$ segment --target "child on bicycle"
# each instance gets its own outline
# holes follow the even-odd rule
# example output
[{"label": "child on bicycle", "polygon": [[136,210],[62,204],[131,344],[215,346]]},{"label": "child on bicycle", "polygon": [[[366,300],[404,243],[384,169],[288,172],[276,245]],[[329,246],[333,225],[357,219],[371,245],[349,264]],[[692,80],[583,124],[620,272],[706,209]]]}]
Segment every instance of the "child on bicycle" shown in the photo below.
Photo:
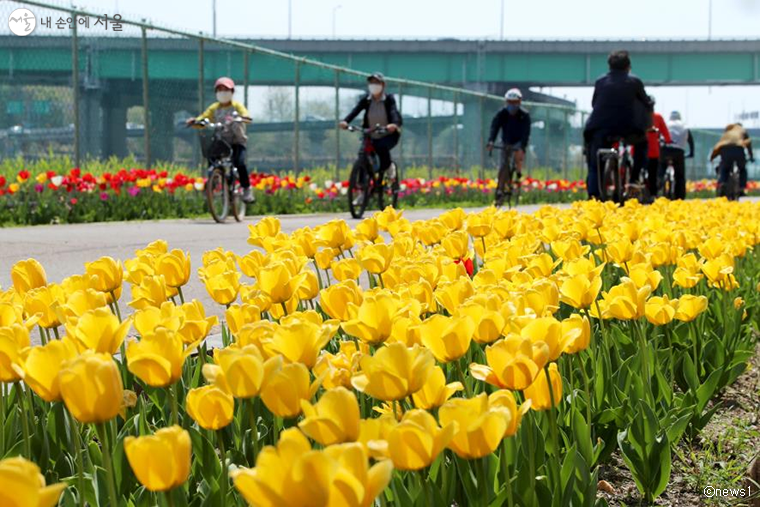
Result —
[{"label": "child on bicycle", "polygon": [[[207,119],[212,122],[228,122],[236,112],[243,119],[250,120],[249,112],[242,103],[233,100],[235,83],[230,77],[219,77],[215,83],[215,92],[217,101],[213,103],[199,116],[187,120],[187,125]],[[250,180],[246,163],[246,144],[247,140],[246,125],[241,122],[232,122],[224,133],[224,140],[230,144],[232,149],[232,162],[238,171],[241,186],[243,190],[242,200],[247,203],[255,202],[250,185]]]}]

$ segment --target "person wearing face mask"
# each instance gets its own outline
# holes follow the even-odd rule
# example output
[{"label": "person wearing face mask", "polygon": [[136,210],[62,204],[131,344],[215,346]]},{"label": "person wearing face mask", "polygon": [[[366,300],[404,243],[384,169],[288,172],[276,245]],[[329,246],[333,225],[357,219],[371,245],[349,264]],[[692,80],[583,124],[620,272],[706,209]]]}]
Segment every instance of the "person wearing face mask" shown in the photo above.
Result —
[{"label": "person wearing face mask", "polygon": [[[522,176],[522,169],[525,156],[525,151],[528,146],[531,128],[531,120],[528,111],[522,107],[522,95],[519,89],[511,88],[505,95],[505,107],[498,111],[492,120],[487,147],[489,153],[493,150],[495,141],[501,129],[502,142],[503,146],[512,146],[516,148],[514,153],[518,179]],[[506,163],[506,151],[503,151],[502,164]]]},{"label": "person wearing face mask", "polygon": [[385,127],[386,131],[382,133],[376,132],[372,134],[372,143],[380,162],[381,171],[388,170],[392,163],[390,151],[398,144],[400,136],[400,128],[403,122],[402,118],[398,110],[396,101],[393,95],[385,92],[386,84],[383,74],[376,72],[368,77],[368,93],[361,98],[356,105],[340,124],[341,129],[347,129],[350,122],[354,120],[360,113],[364,113],[362,127],[366,129],[378,125]]},{"label": "person wearing face mask", "polygon": [[[229,121],[235,113],[244,119],[250,121],[250,114],[243,104],[233,100],[235,83],[230,77],[220,77],[215,83],[216,102],[212,103],[201,115],[187,120],[187,125],[206,119],[215,123]],[[237,169],[241,186],[243,190],[242,200],[247,203],[251,203],[255,201],[250,186],[250,180],[246,163],[246,145],[247,139],[246,124],[241,122],[233,122],[223,134],[223,138],[232,146],[232,162]]]}]

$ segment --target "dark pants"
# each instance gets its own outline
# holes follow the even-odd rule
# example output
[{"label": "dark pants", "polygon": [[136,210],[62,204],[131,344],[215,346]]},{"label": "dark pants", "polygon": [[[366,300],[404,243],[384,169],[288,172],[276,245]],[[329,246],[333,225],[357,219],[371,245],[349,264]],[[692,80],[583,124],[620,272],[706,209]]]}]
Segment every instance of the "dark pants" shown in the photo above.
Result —
[{"label": "dark pants", "polygon": [[[587,177],[587,191],[590,198],[599,198],[600,196],[597,152],[601,149],[606,148],[611,148],[613,144],[612,139],[613,136],[607,132],[601,131],[591,133],[587,151],[588,176]],[[645,163],[647,151],[647,142],[645,137],[639,136],[642,140],[634,139],[637,141],[634,145],[633,167],[632,171],[638,173]]]},{"label": "dark pants", "polygon": [[245,145],[239,144],[234,144],[232,147],[232,163],[237,168],[241,187],[246,188],[250,187],[250,180],[246,163],[246,157],[247,149]]},{"label": "dark pants", "polygon": [[[659,158],[646,158],[647,170],[647,181],[645,182],[651,196],[657,196],[657,178],[659,167]],[[630,180],[632,182],[638,182],[640,175],[640,168],[637,168],[635,162],[633,168],[632,168]]]},{"label": "dark pants", "polygon": [[668,165],[667,160],[671,159],[673,163],[675,182],[673,195],[675,199],[684,199],[686,194],[685,173],[685,151],[679,148],[666,146],[662,148],[660,168],[658,176],[660,186],[664,180],[664,174]]},{"label": "dark pants", "polygon": [[401,135],[397,132],[378,139],[372,139],[372,144],[379,159],[381,171],[388,169],[392,161],[390,152],[398,143],[400,136]]},{"label": "dark pants", "polygon": [[740,176],[740,189],[746,188],[747,181],[746,158],[744,148],[739,146],[724,146],[720,151],[721,162],[719,168],[718,184],[722,184],[726,182],[730,173],[735,163],[738,167]]}]

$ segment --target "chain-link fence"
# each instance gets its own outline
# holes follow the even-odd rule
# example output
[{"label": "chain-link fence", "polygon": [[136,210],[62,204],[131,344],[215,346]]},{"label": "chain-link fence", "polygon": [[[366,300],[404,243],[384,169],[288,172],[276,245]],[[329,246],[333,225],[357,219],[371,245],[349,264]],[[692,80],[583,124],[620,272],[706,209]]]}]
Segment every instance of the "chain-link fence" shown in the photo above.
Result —
[{"label": "chain-link fence", "polygon": [[[259,172],[299,172],[323,168],[343,180],[359,146],[357,135],[339,130],[338,124],[366,90],[366,73],[307,59],[232,40],[220,40],[120,18],[37,1],[7,1],[0,4],[0,18],[7,19],[17,8],[27,8],[35,14],[37,26],[32,36],[18,37],[2,24],[0,36],[0,157],[39,158],[57,154],[68,155],[75,165],[85,167],[90,160],[130,156],[147,167],[161,161],[199,167],[203,161],[197,131],[186,128],[183,120],[200,113],[214,100],[213,81],[221,75],[231,76],[238,85],[234,97],[248,108],[254,120],[248,131],[248,165]],[[394,155],[406,170],[417,168],[418,175],[460,174],[471,177],[492,176],[498,160],[485,151],[492,116],[504,105],[501,97],[468,90],[389,77],[387,91],[395,95],[404,119],[403,135]],[[580,134],[586,113],[572,107],[541,103],[525,103],[532,117],[532,134],[526,162],[528,175],[539,178],[577,178],[585,174]],[[696,132],[697,155],[688,167],[690,178],[711,176],[706,154],[718,136],[712,132]]]}]

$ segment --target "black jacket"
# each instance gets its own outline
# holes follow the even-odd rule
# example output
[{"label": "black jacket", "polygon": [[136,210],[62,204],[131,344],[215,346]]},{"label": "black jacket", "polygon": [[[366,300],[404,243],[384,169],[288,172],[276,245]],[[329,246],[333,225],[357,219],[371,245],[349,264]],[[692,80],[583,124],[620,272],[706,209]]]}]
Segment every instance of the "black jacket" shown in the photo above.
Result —
[{"label": "black jacket", "polygon": [[[363,128],[369,128],[367,114],[371,101],[370,93],[368,93],[360,99],[356,106],[352,110],[343,120],[348,123],[352,122],[363,110],[364,114],[362,122]],[[385,97],[384,102],[389,123],[393,123],[400,127],[403,122],[401,115],[398,110],[394,96],[391,94],[386,94]]]},{"label": "black jacket", "polygon": [[600,131],[610,136],[618,135],[622,136],[644,133],[651,125],[651,115],[652,105],[645,91],[643,82],[636,76],[626,71],[613,70],[596,80],[592,103],[592,112],[587,121],[585,128],[586,135]]},{"label": "black jacket", "polygon": [[502,141],[504,145],[510,145],[519,144],[524,151],[528,145],[531,127],[531,122],[529,112],[521,107],[515,115],[510,114],[505,106],[502,109],[497,112],[492,121],[488,141],[494,142],[500,130],[502,131]]}]

